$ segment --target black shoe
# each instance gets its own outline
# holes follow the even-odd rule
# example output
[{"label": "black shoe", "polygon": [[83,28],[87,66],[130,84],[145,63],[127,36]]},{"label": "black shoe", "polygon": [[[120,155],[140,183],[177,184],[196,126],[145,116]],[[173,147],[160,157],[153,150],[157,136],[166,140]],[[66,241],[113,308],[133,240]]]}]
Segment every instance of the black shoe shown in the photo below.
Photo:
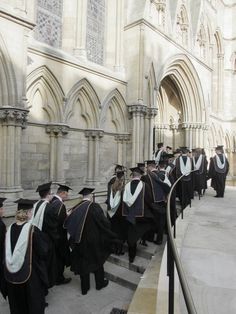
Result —
[{"label": "black shoe", "polygon": [[73,279],[70,278],[65,278],[61,280],[56,282],[56,285],[60,285],[67,284]]},{"label": "black shoe", "polygon": [[48,305],[48,302],[45,302],[45,308],[48,307],[49,303]]},{"label": "black shoe", "polygon": [[96,290],[100,290],[106,287],[107,285],[108,287],[109,281],[108,279],[104,279],[103,283],[101,287],[96,287]]},{"label": "black shoe", "polygon": [[88,291],[87,289],[86,291],[82,291],[82,295],[86,295]]},{"label": "black shoe", "polygon": [[145,240],[141,240],[140,243],[141,245],[147,247],[148,245]]},{"label": "black shoe", "polygon": [[220,196],[219,195],[215,195],[214,197],[219,198]]},{"label": "black shoe", "polygon": [[162,240],[157,240],[159,241],[154,241],[155,244],[160,245],[162,244]]},{"label": "black shoe", "polygon": [[134,262],[134,258],[130,258],[129,256],[129,263],[133,263]]}]

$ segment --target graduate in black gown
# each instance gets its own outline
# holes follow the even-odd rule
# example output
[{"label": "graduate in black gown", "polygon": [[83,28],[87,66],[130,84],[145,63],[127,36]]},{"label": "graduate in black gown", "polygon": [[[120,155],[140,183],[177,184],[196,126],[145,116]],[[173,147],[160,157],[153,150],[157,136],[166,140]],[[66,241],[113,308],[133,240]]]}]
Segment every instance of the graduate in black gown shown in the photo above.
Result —
[{"label": "graduate in black gown", "polygon": [[80,275],[81,283],[81,291],[84,296],[90,290],[90,273],[94,273],[96,286],[96,290],[100,290],[108,285],[109,281],[105,278],[103,265],[110,254],[110,249],[112,242],[118,237],[111,231],[110,222],[105,216],[102,209],[98,203],[92,202],[92,193],[94,189],[90,188],[84,188],[78,193],[84,196],[82,202],[75,206],[66,220],[64,226],[67,230],[70,236],[70,244],[72,249],[71,258],[71,271]]},{"label": "graduate in black gown", "polygon": [[70,282],[72,278],[65,278],[64,273],[64,268],[70,266],[70,255],[69,242],[67,236],[67,232],[64,227],[64,222],[67,217],[67,213],[66,208],[63,202],[68,198],[69,190],[73,190],[69,186],[60,184],[59,185],[57,192],[53,197],[51,201],[52,210],[56,214],[57,218],[57,232],[58,238],[56,246],[57,268],[57,276],[56,283],[57,285],[66,284]]},{"label": "graduate in black gown", "polygon": [[209,170],[208,175],[208,179],[212,178],[211,182],[211,186],[216,192],[215,198],[216,197],[222,198],[224,197],[225,185],[226,177],[228,173],[229,169],[229,164],[227,159],[224,153],[223,147],[222,145],[218,145],[215,149],[216,155],[212,158],[210,160]]},{"label": "graduate in black gown", "polygon": [[129,262],[133,263],[136,255],[137,245],[137,241],[141,239],[149,230],[153,228],[153,215],[151,211],[148,193],[150,193],[149,189],[146,186],[145,182],[141,181],[141,179],[143,172],[139,167],[130,168],[132,178],[130,182],[125,185],[123,197],[123,204],[122,215],[126,218],[127,230],[127,240],[128,246]]},{"label": "graduate in black gown", "polygon": [[9,227],[6,234],[6,240],[4,262],[4,274],[7,284],[7,291],[11,314],[43,314],[45,311],[45,290],[48,286],[48,281],[46,265],[47,251],[47,244],[44,239],[42,232],[36,227],[29,222],[27,222],[28,218],[28,211],[32,209],[34,200],[20,199],[17,201],[18,207],[16,215],[16,222]]},{"label": "graduate in black gown", "polygon": [[[115,164],[115,166],[114,173],[110,179],[107,184],[107,190],[108,194],[106,195],[110,195],[111,187],[111,186],[115,181],[117,177],[117,174],[122,173],[126,171],[124,166],[119,164]],[[107,200],[105,202],[108,206],[108,210],[109,208],[109,202],[107,197]]]},{"label": "graduate in black gown", "polygon": [[5,242],[6,226],[2,219],[3,213],[4,213],[3,202],[7,199],[5,198],[0,198],[0,291],[5,299],[7,294],[6,291],[6,286],[5,279],[3,273],[3,262],[4,252]]},{"label": "graduate in black gown", "polygon": [[110,194],[108,194],[108,204],[107,211],[108,219],[110,220],[111,224],[111,228],[113,232],[117,234],[118,238],[119,240],[120,238],[120,243],[114,243],[114,253],[117,255],[122,255],[124,254],[123,249],[123,242],[125,241],[126,237],[126,226],[125,219],[122,215],[122,201],[123,193],[125,182],[124,171],[121,171],[117,173],[116,179],[112,185],[111,184]]},{"label": "graduate in black gown", "polygon": [[56,245],[58,241],[59,237],[57,231],[57,216],[50,203],[51,197],[51,186],[52,182],[48,182],[38,186],[36,190],[39,194],[40,200],[35,203],[32,212],[31,223],[38,228],[43,232],[48,244],[48,251],[47,264],[49,283],[49,287],[55,285],[57,277],[57,266],[56,249]]},{"label": "graduate in black gown", "polygon": [[200,148],[196,148],[194,151],[192,158],[193,162],[193,166],[195,171],[193,173],[194,191],[198,192],[199,198],[203,195],[203,190],[205,190],[206,186],[207,166],[207,162],[206,157],[203,153],[202,155],[202,149]]},{"label": "graduate in black gown", "polygon": [[178,198],[179,198],[181,205],[181,209],[183,210],[189,205],[191,205],[191,200],[193,197],[193,191],[192,174],[191,172],[193,169],[192,159],[188,156],[189,151],[187,147],[181,147],[182,154],[175,160],[175,175],[176,179],[177,179],[183,175],[182,179],[178,182],[176,192]]}]

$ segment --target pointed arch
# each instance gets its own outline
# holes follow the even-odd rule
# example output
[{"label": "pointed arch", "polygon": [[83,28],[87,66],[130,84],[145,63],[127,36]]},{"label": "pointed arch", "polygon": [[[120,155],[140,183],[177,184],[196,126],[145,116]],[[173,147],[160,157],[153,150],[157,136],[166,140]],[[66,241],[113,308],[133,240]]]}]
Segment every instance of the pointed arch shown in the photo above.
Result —
[{"label": "pointed arch", "polygon": [[[67,106],[65,114],[65,123],[70,124],[72,117],[76,118],[75,113],[77,109],[80,116],[84,119],[85,123],[84,128],[98,128],[99,124],[99,109],[101,108],[100,101],[93,87],[87,79],[83,78],[74,85],[69,92],[67,96]],[[79,125],[79,119],[77,116],[77,128]],[[80,108],[75,109],[77,104]]]},{"label": "pointed arch", "polygon": [[[63,122],[63,113],[64,93],[58,81],[54,75],[48,67],[44,65],[34,70],[28,75],[27,80],[27,97],[31,106],[30,113],[32,119],[37,119],[37,111],[39,114],[39,109],[37,105],[37,100],[36,102],[34,98],[41,97],[41,104],[42,110],[46,112],[48,120],[48,122]],[[44,119],[43,116],[42,114],[42,119]],[[34,107],[37,106],[37,108]]]},{"label": "pointed arch", "polygon": [[203,91],[199,77],[192,63],[189,58],[185,55],[180,54],[174,56],[167,61],[161,70],[157,82],[160,87],[161,81],[168,76],[172,80],[176,87],[177,87],[182,105],[183,113],[182,111],[183,122],[205,123],[207,119],[205,102],[204,98]]},{"label": "pointed arch", "polygon": [[223,39],[221,32],[222,31],[218,28],[217,28],[215,33],[214,36],[216,41],[217,49],[217,53],[220,54],[224,54]]},{"label": "pointed arch", "polygon": [[14,68],[11,59],[4,41],[1,35],[0,36],[0,102],[1,106],[14,106],[21,105],[19,102],[18,95],[16,79]]},{"label": "pointed arch", "polygon": [[128,124],[127,120],[128,112],[126,103],[121,93],[120,93],[118,89],[114,89],[109,93],[103,101],[102,104],[102,109],[99,123],[99,127],[102,128],[106,127],[106,123],[108,115],[108,110],[110,110],[111,116],[111,120],[115,127],[116,132],[119,133],[127,133],[128,131]]}]

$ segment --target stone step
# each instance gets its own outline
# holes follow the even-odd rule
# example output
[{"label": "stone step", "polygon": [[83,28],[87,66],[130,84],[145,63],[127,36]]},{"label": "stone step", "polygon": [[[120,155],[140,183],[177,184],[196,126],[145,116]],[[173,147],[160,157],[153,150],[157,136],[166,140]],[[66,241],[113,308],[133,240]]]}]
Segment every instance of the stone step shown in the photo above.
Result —
[{"label": "stone step", "polygon": [[[137,256],[148,259],[150,260],[155,253],[156,253],[157,249],[157,245],[151,242],[149,242],[147,241],[148,246],[146,247],[142,245],[138,244],[137,246],[137,250],[136,255]],[[126,252],[128,251],[128,247],[127,244],[124,244],[124,251]]]},{"label": "stone step", "polygon": [[138,273],[143,274],[150,262],[150,260],[139,256],[136,256],[134,261],[133,263],[129,263],[128,259],[128,255],[127,252],[123,255],[115,255],[113,254],[109,256],[108,261],[119,266],[124,267],[127,269],[131,270]]},{"label": "stone step", "polygon": [[108,279],[120,285],[130,289],[134,291],[137,287],[141,277],[141,274],[138,273],[121,266],[119,266],[115,264],[108,261],[104,264],[105,275]]}]

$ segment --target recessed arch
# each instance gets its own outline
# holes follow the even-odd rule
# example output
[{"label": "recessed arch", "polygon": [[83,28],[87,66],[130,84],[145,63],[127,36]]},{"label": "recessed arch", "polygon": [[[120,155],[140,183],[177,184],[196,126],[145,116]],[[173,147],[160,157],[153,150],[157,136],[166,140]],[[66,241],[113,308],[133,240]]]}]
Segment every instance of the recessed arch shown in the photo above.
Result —
[{"label": "recessed arch", "polygon": [[114,125],[115,125],[116,131],[118,133],[127,133],[128,131],[128,124],[127,120],[128,112],[126,103],[122,95],[119,91],[118,89],[114,89],[109,93],[103,101],[102,104],[102,109],[100,118],[99,125],[100,128],[104,128],[104,124],[106,127],[106,122],[108,115],[108,110],[112,111],[111,112],[111,120]]},{"label": "recessed arch", "polygon": [[[27,78],[27,97],[29,101],[30,107],[30,115],[31,119],[35,120],[42,120],[46,119],[47,122],[64,122],[63,119],[64,110],[63,106],[64,102],[64,93],[58,81],[54,75],[51,71],[47,66],[41,66],[30,73]],[[40,106],[37,106],[37,100],[34,99],[41,95],[42,102],[41,102]],[[46,116],[42,114],[40,119],[39,108],[46,112]]]},{"label": "recessed arch", "polygon": [[93,87],[87,79],[83,78],[75,84],[69,92],[67,96],[67,104],[65,114],[65,123],[71,124],[72,119],[78,119],[77,127],[80,127],[79,122],[79,117],[75,117],[76,105],[79,105],[78,112],[86,121],[86,125],[84,125],[84,128],[99,128],[99,112],[101,107],[99,98]]}]

